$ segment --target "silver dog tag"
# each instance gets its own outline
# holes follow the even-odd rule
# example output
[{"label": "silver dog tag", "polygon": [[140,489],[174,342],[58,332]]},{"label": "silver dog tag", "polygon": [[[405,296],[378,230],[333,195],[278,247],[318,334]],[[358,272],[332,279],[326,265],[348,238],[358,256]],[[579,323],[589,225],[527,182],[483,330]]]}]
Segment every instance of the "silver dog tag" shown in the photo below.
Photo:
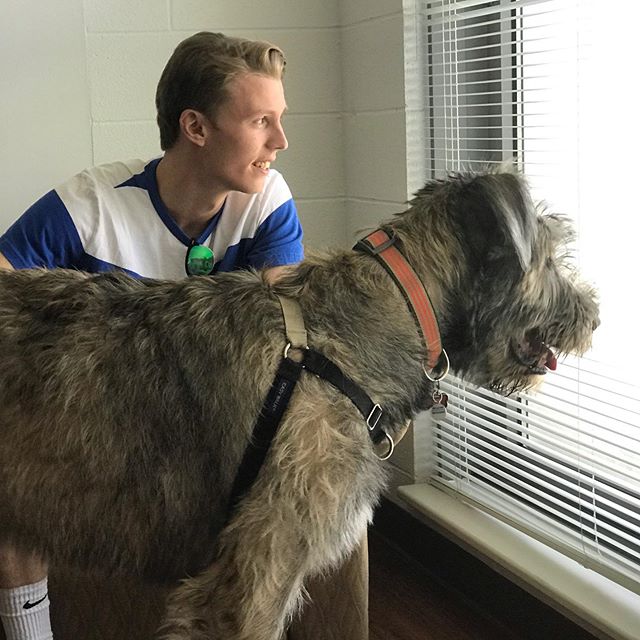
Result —
[{"label": "silver dog tag", "polygon": [[434,419],[439,420],[445,418],[447,411],[446,407],[442,404],[434,404],[431,408],[431,412]]},{"label": "silver dog tag", "polygon": [[447,411],[448,398],[447,394],[443,393],[438,390],[435,390],[432,397],[434,403],[431,408],[432,417],[436,420],[443,419],[446,417]]}]

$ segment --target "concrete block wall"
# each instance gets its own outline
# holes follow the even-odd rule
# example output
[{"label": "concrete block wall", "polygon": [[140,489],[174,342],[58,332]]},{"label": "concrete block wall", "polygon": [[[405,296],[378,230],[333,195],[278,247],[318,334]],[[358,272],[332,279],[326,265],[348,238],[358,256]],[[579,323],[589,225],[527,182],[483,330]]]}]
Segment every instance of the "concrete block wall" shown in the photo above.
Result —
[{"label": "concrete block wall", "polygon": [[59,0],[55,3],[42,0],[26,3],[19,0],[2,0],[0,7],[0,233],[21,214],[25,208],[54,185],[81,170],[92,162],[89,98],[86,68],[82,0]]},{"label": "concrete block wall", "polygon": [[402,209],[407,199],[403,23],[403,0],[343,0],[340,4],[340,17],[342,28],[342,78],[345,150],[347,233],[349,241],[358,237],[361,229],[376,226],[379,221]]}]

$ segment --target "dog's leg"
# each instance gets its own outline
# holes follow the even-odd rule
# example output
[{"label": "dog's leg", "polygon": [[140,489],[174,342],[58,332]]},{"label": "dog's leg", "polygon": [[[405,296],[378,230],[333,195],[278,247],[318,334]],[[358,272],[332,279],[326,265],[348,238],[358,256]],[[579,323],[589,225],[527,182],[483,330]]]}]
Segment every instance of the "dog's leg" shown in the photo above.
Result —
[{"label": "dog's leg", "polygon": [[215,563],[200,575],[186,580],[168,598],[166,618],[159,635],[165,640],[278,640],[299,603],[304,573],[305,553],[298,545],[292,546],[282,540],[282,532],[278,533],[278,547],[263,536],[250,540],[248,535],[234,535],[232,530],[231,536],[235,538],[234,543],[224,548]]},{"label": "dog's leg", "polygon": [[322,398],[323,384],[309,376],[299,384],[299,392],[318,400],[295,405],[295,398],[274,442],[267,460],[249,494],[243,499],[229,524],[220,535],[217,560],[201,574],[186,581],[169,597],[163,637],[167,640],[278,640],[300,603],[304,580],[338,565],[359,543],[372,516],[372,509],[387,477],[374,453],[361,420],[353,417],[353,409],[348,399],[328,405]]},{"label": "dog's leg", "polygon": [[338,564],[364,534],[370,513],[358,518],[360,525],[345,533],[343,547],[322,551],[314,547],[318,540],[294,540],[293,536],[283,535],[287,525],[273,534],[256,536],[253,528],[240,532],[233,545],[222,551],[216,562],[201,574],[185,581],[168,598],[166,615],[160,637],[164,640],[279,640],[302,604],[304,591],[303,584],[307,578]]}]

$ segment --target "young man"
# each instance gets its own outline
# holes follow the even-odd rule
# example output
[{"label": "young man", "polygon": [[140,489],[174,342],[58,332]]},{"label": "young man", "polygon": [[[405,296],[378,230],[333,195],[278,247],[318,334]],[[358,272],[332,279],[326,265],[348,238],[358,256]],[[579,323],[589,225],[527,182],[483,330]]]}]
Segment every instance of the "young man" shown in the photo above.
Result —
[{"label": "young man", "polygon": [[[120,269],[141,277],[176,279],[189,275],[248,268],[264,269],[268,278],[276,278],[281,270],[303,258],[302,233],[291,194],[282,176],[270,167],[280,150],[288,148],[281,121],[286,108],[282,82],[285,60],[282,51],[273,45],[203,32],[184,40],[175,50],[159,80],[156,101],[163,157],[147,163],[136,161],[115,163],[86,170],[41,198],[0,238],[0,268],[63,267],[92,271]],[[46,566],[41,559],[0,542],[0,613],[8,640],[38,640],[52,637],[48,611]],[[331,595],[331,585],[326,585],[317,607]],[[366,575],[366,567],[357,562],[358,575]]]},{"label": "young man", "polygon": [[183,278],[185,256],[191,244],[207,245],[214,253],[213,272],[251,267],[268,268],[271,276],[282,266],[302,259],[301,231],[291,193],[279,173],[269,169],[278,152],[288,147],[281,120],[286,107],[281,77],[285,64],[282,52],[271,45],[231,39],[217,34],[199,33],[179,45],[161,76],[156,99],[163,157],[149,162],[121,162],[86,170],[39,200],[0,239],[0,252],[13,268],[42,267],[66,267],[97,271],[119,268],[143,277]]}]

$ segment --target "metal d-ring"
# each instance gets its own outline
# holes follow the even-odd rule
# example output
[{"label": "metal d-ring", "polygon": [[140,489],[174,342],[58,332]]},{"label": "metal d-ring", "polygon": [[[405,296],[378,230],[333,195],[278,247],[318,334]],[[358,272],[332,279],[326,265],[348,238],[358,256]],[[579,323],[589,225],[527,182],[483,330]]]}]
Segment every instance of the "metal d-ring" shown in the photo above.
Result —
[{"label": "metal d-ring", "polygon": [[426,369],[423,362],[423,370],[428,380],[432,382],[437,382],[443,379],[448,373],[450,369],[450,362],[447,354],[445,350],[443,349],[438,361],[438,365],[444,356],[445,366],[439,376],[433,377],[430,375],[435,369],[435,367],[428,371]]},{"label": "metal d-ring", "polygon": [[[290,342],[288,342],[284,349],[283,358],[286,359],[290,351],[290,350],[303,352],[309,349],[309,347],[305,345],[306,346],[298,346],[294,345]],[[291,359],[299,363],[299,359],[293,358]]]},{"label": "metal d-ring", "polygon": [[379,460],[383,461],[389,459],[393,453],[395,448],[395,444],[392,438],[385,431],[384,434],[389,444],[389,449],[387,453],[383,456],[377,456]]}]

